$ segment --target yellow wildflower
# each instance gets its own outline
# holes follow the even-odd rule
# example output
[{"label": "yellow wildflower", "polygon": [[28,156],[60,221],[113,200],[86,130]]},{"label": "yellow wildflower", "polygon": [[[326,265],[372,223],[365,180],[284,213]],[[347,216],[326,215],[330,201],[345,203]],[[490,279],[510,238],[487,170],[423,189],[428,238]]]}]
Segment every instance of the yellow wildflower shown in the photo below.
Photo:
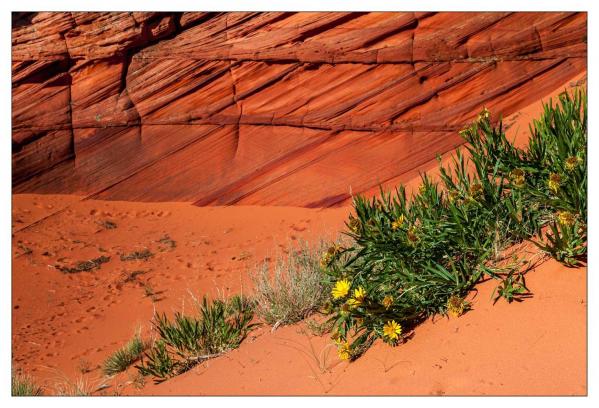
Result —
[{"label": "yellow wildflower", "polygon": [[419,192],[422,194],[424,194],[426,190],[426,188],[425,184],[421,184],[419,187]]},{"label": "yellow wildflower", "polygon": [[402,330],[401,325],[397,323],[393,320],[391,320],[386,323],[383,328],[383,335],[391,340],[397,340],[401,334]]},{"label": "yellow wildflower", "polygon": [[331,292],[334,299],[344,298],[349,292],[351,284],[350,283],[347,279],[342,279],[344,280],[337,281]]},{"label": "yellow wildflower", "polygon": [[447,305],[447,309],[448,313],[455,317],[458,317],[462,315],[464,311],[466,303],[465,303],[464,299],[454,295],[452,295],[448,300]]},{"label": "yellow wildflower", "polygon": [[404,223],[405,219],[404,215],[402,214],[394,221],[393,221],[391,226],[392,228],[392,230],[396,230]]},{"label": "yellow wildflower", "polygon": [[525,174],[523,170],[519,169],[515,169],[511,171],[510,176],[512,184],[516,187],[521,187],[525,185]]},{"label": "yellow wildflower", "polygon": [[559,211],[557,214],[557,218],[560,224],[571,226],[575,223],[575,218],[573,214],[567,211]]},{"label": "yellow wildflower", "polygon": [[355,308],[361,305],[365,299],[366,293],[363,287],[362,288],[361,286],[354,290],[354,297],[348,300],[348,304],[351,308]]},{"label": "yellow wildflower", "polygon": [[366,296],[366,292],[362,286],[359,286],[358,288],[354,290],[354,298],[360,301],[362,301],[364,300]]},{"label": "yellow wildflower", "polygon": [[392,296],[385,296],[382,302],[383,306],[388,310],[392,305],[394,300]]},{"label": "yellow wildflower", "polygon": [[560,175],[556,173],[551,173],[549,177],[548,184],[549,188],[555,193],[557,193],[559,189],[562,179]]},{"label": "yellow wildflower", "polygon": [[338,350],[337,350],[339,358],[342,360],[349,360],[351,356],[351,352],[349,342],[345,341],[341,342],[342,341],[337,341],[337,344]]},{"label": "yellow wildflower", "polygon": [[573,171],[578,165],[582,163],[582,159],[578,157],[574,156],[567,158],[565,162],[565,166],[568,171]]}]

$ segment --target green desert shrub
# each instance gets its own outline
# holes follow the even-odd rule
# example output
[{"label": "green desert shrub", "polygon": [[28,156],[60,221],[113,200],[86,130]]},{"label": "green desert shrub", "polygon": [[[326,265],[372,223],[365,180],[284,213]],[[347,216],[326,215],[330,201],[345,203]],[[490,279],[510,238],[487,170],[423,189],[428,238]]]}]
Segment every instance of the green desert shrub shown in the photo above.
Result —
[{"label": "green desert shrub", "polygon": [[110,376],[115,375],[126,370],[130,366],[141,357],[142,354],[146,347],[145,343],[141,337],[139,330],[128,343],[108,357],[103,364],[103,371],[105,375]]},{"label": "green desert shrub", "polygon": [[[504,181],[509,185],[509,194],[502,197],[510,207],[512,217],[518,222],[522,217],[535,218],[537,228],[533,232],[525,229],[517,230],[524,239],[537,234],[535,242],[546,252],[559,261],[569,266],[576,266],[584,263],[586,255],[587,195],[587,104],[586,93],[579,91],[572,96],[567,93],[560,94],[557,106],[550,101],[545,107],[540,119],[534,120],[530,129],[531,135],[527,149],[518,149],[508,142],[502,131],[493,128],[487,123],[483,123],[483,132],[478,132],[472,127],[463,132],[473,159],[485,166],[487,173],[493,167],[497,169],[496,183]],[[542,232],[539,226],[546,226]]]},{"label": "green desert shrub", "polygon": [[354,200],[354,214],[349,217],[346,234],[355,241],[349,246],[334,245],[323,255],[332,297],[334,335],[341,359],[356,359],[377,337],[392,345],[403,342],[412,328],[427,317],[436,314],[461,314],[467,307],[464,297],[484,274],[501,280],[497,293],[510,301],[528,292],[523,280],[514,270],[507,274],[497,266],[505,249],[524,240],[531,240],[557,260],[571,266],[582,264],[586,254],[586,139],[586,94],[579,92],[573,96],[561,94],[558,105],[546,104],[541,118],[533,123],[528,148],[518,149],[506,138],[501,122],[493,127],[488,110],[483,110],[476,122],[459,133],[466,141],[467,155],[458,150],[448,168],[440,167],[440,182],[434,182],[425,174],[418,192],[408,198],[404,187],[399,185],[394,194],[383,192],[370,200],[357,195]]},{"label": "green desert shrub", "polygon": [[143,355],[140,365],[136,366],[142,375],[154,376],[156,382],[160,382],[186,371],[201,362],[220,355],[239,346],[253,326],[250,322],[253,318],[253,302],[246,298],[237,295],[227,300],[215,300],[209,303],[205,296],[201,302],[196,301],[197,315],[189,316],[177,312],[171,321],[164,313],[155,315],[153,324],[158,337],[151,348]]},{"label": "green desert shrub", "polygon": [[33,380],[33,379],[28,376],[20,374],[12,375],[11,382],[11,396],[38,396],[43,395],[43,391],[41,387],[37,386]]},{"label": "green desert shrub", "polygon": [[276,328],[280,325],[291,324],[300,321],[320,309],[328,298],[329,288],[325,281],[325,276],[320,261],[320,254],[325,246],[323,242],[316,248],[312,248],[304,241],[298,248],[290,250],[288,256],[277,258],[272,276],[269,272],[269,263],[265,262],[253,273],[252,277],[254,285],[254,297],[256,304],[256,313],[264,321]]}]

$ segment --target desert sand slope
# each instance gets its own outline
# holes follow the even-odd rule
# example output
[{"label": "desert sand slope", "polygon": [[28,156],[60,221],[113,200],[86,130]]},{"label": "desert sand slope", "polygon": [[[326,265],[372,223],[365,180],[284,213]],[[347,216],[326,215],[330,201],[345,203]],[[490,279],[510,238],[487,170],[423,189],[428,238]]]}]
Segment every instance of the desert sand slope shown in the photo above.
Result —
[{"label": "desert sand slope", "polygon": [[[148,328],[154,309],[167,312],[181,309],[190,299],[190,295],[215,297],[249,290],[248,269],[268,258],[273,259],[301,240],[334,239],[350,209],[344,208],[325,210],[277,207],[226,207],[201,208],[183,203],[165,203],[155,204],[75,200],[70,206],[36,223],[14,223],[12,283],[12,337],[14,366],[52,383],[64,374],[74,380],[80,373],[82,365],[95,369],[88,376],[91,382],[101,374],[95,367],[131,337],[138,326]],[[54,212],[58,205],[65,203],[65,197],[25,195],[14,195],[13,200],[13,220],[25,220],[33,214],[40,217],[42,212]],[[111,257],[97,269],[78,273],[63,273],[56,267],[74,267],[79,262],[102,257]],[[121,261],[120,256],[147,249],[154,255],[147,260]]]},{"label": "desert sand slope", "polygon": [[143,394],[244,395],[535,395],[584,395],[586,391],[586,268],[571,270],[550,261],[528,274],[527,283],[535,297],[524,302],[508,304],[502,300],[493,305],[491,296],[497,282],[482,283],[473,304],[474,310],[459,318],[429,320],[417,328],[414,337],[405,344],[394,348],[379,342],[356,362],[340,362],[330,339],[311,336],[305,324],[280,329],[272,334],[267,332],[221,359],[210,361],[181,376],[156,386],[146,386]]},{"label": "desert sand slope", "polygon": [[[416,329],[413,339],[395,349],[378,343],[355,363],[340,362],[328,338],[311,335],[303,324],[281,328],[272,334],[267,327],[252,333],[238,350],[204,364],[183,375],[156,386],[149,381],[140,391],[131,385],[134,369],[111,380],[103,380],[99,364],[141,326],[146,336],[154,308],[159,311],[190,310],[190,294],[217,296],[220,289],[224,294],[250,290],[247,268],[303,239],[332,238],[331,232],[341,229],[349,208],[318,210],[278,207],[197,207],[189,204],[108,202],[89,200],[74,202],[66,210],[16,231],[13,240],[13,365],[37,377],[50,391],[66,377],[73,381],[83,377],[91,390],[107,383],[110,387],[95,393],[195,394],[585,394],[586,386],[586,269],[567,269],[550,260],[527,275],[527,282],[535,297],[511,305],[500,299],[493,307],[491,296],[496,282],[482,283],[473,301],[474,310],[458,319],[428,321]],[[54,267],[108,255],[111,260],[94,271],[66,274]],[[13,200],[15,218],[35,207],[53,201],[47,196],[16,195]],[[120,255],[148,248],[154,255],[146,261],[121,261]],[[106,229],[106,221],[112,221],[117,228]],[[148,286],[154,294],[147,295]]]}]

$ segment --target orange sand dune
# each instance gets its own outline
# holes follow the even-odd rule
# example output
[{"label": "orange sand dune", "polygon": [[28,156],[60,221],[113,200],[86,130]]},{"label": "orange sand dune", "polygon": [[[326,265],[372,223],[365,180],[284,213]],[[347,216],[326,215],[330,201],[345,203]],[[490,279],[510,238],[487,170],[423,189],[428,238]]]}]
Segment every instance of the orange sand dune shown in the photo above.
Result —
[{"label": "orange sand dune", "polygon": [[[528,123],[542,111],[540,101],[586,83],[586,13],[84,13],[13,13],[12,76],[13,211],[12,218],[12,367],[33,376],[52,395],[60,382],[81,380],[93,394],[298,394],[369,394],[418,395],[459,394],[582,395],[586,393],[586,269],[567,269],[549,260],[527,276],[534,297],[519,304],[492,303],[493,281],[480,284],[472,311],[458,319],[426,320],[408,343],[394,349],[378,343],[355,363],[339,362],[328,338],[311,335],[303,323],[272,332],[265,326],[253,332],[240,348],[164,383],[136,386],[134,368],[112,379],[102,378],[101,363],[139,329],[149,338],[153,311],[190,311],[190,295],[213,297],[252,290],[248,270],[281,254],[301,240],[335,239],[348,215],[352,193],[376,194],[381,184],[387,189],[406,182],[409,192],[419,184],[418,172],[429,171],[436,177],[436,154],[442,154],[444,163],[462,140],[457,133],[487,105],[494,121],[503,112],[510,136],[520,145],[528,138]],[[111,258],[92,271],[67,274],[60,270],[100,256]],[[121,255],[148,249],[153,255],[147,260],[121,261]]]},{"label": "orange sand dune", "polygon": [[520,303],[508,304],[501,299],[494,307],[490,298],[497,282],[487,282],[479,286],[473,310],[458,319],[431,319],[416,328],[414,339],[393,349],[380,341],[357,361],[350,363],[338,361],[334,347],[326,336],[315,338],[303,324],[281,329],[272,334],[266,331],[254,341],[220,359],[207,362],[187,373],[157,386],[147,386],[141,391],[145,394],[235,395],[527,395],[586,395],[586,269],[569,270],[551,260],[528,275],[527,284],[535,296]]},{"label": "orange sand dune", "polygon": [[[581,395],[586,393],[586,269],[568,269],[550,260],[526,276],[534,297],[520,304],[492,303],[491,296],[495,282],[479,284],[473,310],[459,319],[428,321],[416,329],[414,339],[395,349],[378,343],[359,360],[350,364],[338,361],[327,337],[310,336],[304,324],[281,328],[272,334],[268,328],[257,329],[237,350],[157,386],[150,381],[140,390],[132,385],[135,369],[109,380],[102,379],[101,362],[130,338],[139,326],[148,337],[153,310],[169,312],[189,307],[190,294],[215,296],[251,290],[248,269],[283,252],[300,240],[334,239],[351,209],[348,205],[329,209],[254,206],[198,207],[188,203],[144,203],[88,200],[81,196],[63,195],[13,194],[12,341],[13,367],[32,375],[51,393],[62,377],[86,379],[89,388],[100,394],[393,394],[514,394]],[[508,136],[520,144],[528,138],[528,123],[542,112],[539,101],[506,118],[509,128]],[[72,274],[61,273],[55,266],[68,266],[101,256],[110,256],[110,260],[95,271]],[[432,161],[384,184],[387,189],[405,181],[409,190],[418,185],[418,172],[436,168]],[[120,255],[147,248],[155,255],[146,261],[120,261]],[[585,82],[583,73],[544,98],[554,97],[562,90]],[[105,220],[117,224],[115,229],[105,229]],[[160,239],[167,237],[177,243],[172,247]],[[145,294],[150,286],[155,293],[153,299]]]},{"label": "orange sand dune", "polygon": [[[13,366],[33,375],[51,392],[60,377],[85,378],[90,387],[110,386],[95,394],[262,394],[586,394],[586,269],[567,269],[554,262],[547,262],[528,275],[528,285],[535,296],[520,304],[492,303],[491,294],[496,282],[481,283],[472,311],[458,319],[429,321],[417,328],[413,339],[396,349],[378,343],[355,363],[339,362],[328,338],[309,335],[303,324],[281,328],[272,334],[267,327],[252,333],[240,348],[157,386],[148,378],[142,390],[130,385],[136,370],[132,369],[112,380],[103,380],[99,365],[107,356],[127,341],[139,326],[147,337],[153,310],[170,311],[190,308],[190,291],[196,295],[251,291],[247,269],[302,239],[335,238],[330,232],[340,230],[350,209],[346,207],[322,210],[284,207],[201,207],[180,203],[140,203],[76,200],[63,210],[38,222],[31,221],[39,218],[69,198],[35,195],[14,195],[13,218],[24,220],[14,225],[13,250],[13,315],[12,320]],[[54,267],[105,255],[112,258],[95,271],[66,275]],[[148,248],[155,255],[147,261],[120,261],[119,254]],[[176,242],[174,249],[158,241],[166,235]],[[155,291],[155,301],[145,295],[144,285],[150,285]],[[98,223],[109,220],[117,224],[115,229],[106,229]],[[144,271],[132,280],[126,279],[135,271]]]},{"label": "orange sand dune", "polygon": [[[125,202],[79,201],[74,197],[15,195],[13,199],[13,220],[25,220],[13,223],[12,319],[13,365],[51,383],[57,376],[56,369],[71,377],[77,375],[77,367],[86,360],[96,366],[133,334],[138,325],[148,327],[154,308],[165,311],[180,310],[191,291],[196,295],[218,296],[220,292],[235,293],[250,289],[247,269],[268,257],[273,258],[301,239],[312,241],[318,237],[332,239],[331,231],[339,231],[349,209],[316,210],[278,207],[201,208],[181,203],[142,204]],[[55,265],[74,266],[77,262],[96,258],[109,255],[110,261],[96,271],[64,275]],[[120,261],[120,255],[147,248],[155,255],[147,261]],[[158,299],[154,304],[145,294],[144,285],[151,285]],[[106,229],[98,223],[109,220],[117,224],[115,229]],[[157,241],[166,236],[176,242],[175,247]],[[133,280],[128,278],[134,271],[143,271]],[[68,201],[72,201],[68,207],[54,212]],[[56,213],[43,219],[43,211]]]}]

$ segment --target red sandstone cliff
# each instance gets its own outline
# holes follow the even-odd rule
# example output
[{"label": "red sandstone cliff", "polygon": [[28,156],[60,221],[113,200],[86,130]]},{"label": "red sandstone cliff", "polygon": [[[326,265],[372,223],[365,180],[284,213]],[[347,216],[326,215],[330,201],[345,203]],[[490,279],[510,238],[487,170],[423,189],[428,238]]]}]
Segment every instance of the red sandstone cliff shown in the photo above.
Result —
[{"label": "red sandstone cliff", "polygon": [[12,96],[13,192],[80,194],[92,198],[149,201],[192,201],[199,205],[254,204],[329,206],[347,200],[350,191],[361,192],[399,176],[456,147],[461,141],[456,132],[477,114],[483,105],[506,116],[542,97],[586,70],[586,13],[14,13],[12,31]]}]

